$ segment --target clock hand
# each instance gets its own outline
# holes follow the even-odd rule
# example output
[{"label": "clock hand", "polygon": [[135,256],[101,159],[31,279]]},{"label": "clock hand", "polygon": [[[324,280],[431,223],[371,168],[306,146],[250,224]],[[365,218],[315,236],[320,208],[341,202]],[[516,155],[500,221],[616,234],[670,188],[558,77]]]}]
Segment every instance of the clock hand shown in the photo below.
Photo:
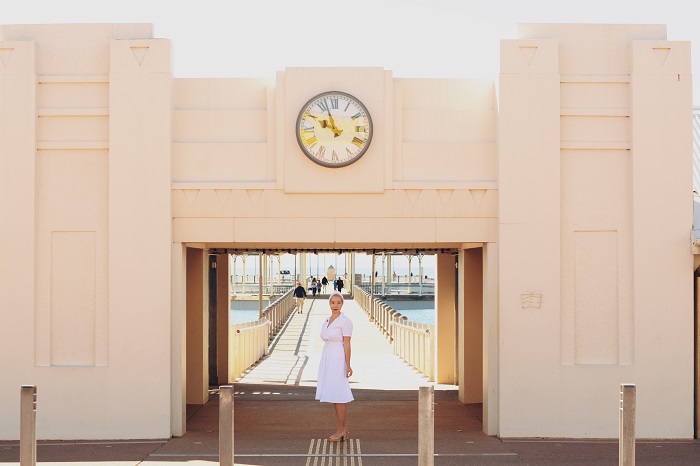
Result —
[{"label": "clock hand", "polygon": [[329,107],[328,112],[330,127],[334,134],[334,137],[337,137],[341,135],[343,131],[336,126],[334,120],[332,116]]}]

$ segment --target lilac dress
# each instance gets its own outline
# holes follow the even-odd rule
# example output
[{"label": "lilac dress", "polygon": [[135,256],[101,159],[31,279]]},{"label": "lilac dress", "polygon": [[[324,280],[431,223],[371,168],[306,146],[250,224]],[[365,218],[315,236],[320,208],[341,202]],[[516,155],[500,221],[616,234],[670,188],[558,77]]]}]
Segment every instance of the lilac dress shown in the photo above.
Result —
[{"label": "lilac dress", "polygon": [[350,388],[349,380],[346,376],[347,372],[346,367],[343,337],[352,335],[353,326],[350,319],[341,313],[329,326],[329,318],[324,321],[321,332],[321,337],[325,343],[322,351],[318,374],[317,390],[315,398],[321,402],[340,403],[346,403],[354,400]]}]

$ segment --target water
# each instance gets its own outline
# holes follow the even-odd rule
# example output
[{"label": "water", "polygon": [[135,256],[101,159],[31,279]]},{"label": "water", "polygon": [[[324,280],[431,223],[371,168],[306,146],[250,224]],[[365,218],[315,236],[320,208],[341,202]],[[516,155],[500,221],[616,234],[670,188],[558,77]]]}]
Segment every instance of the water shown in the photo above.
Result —
[{"label": "water", "polygon": [[386,303],[411,321],[420,323],[433,324],[435,323],[435,302],[426,300],[411,301],[395,300],[387,300]]},{"label": "water", "polygon": [[[414,301],[390,300],[386,303],[410,320],[418,323],[435,324],[435,314],[434,301],[424,300]],[[233,300],[231,303],[230,320],[231,324],[243,323],[256,321],[258,318],[258,307],[259,305],[257,300]],[[267,306],[269,301],[263,300],[263,308]]]},{"label": "water", "polygon": [[[232,300],[230,306],[230,323],[235,324],[258,321],[259,304],[258,300]],[[263,300],[263,310],[269,304],[269,300]]]}]

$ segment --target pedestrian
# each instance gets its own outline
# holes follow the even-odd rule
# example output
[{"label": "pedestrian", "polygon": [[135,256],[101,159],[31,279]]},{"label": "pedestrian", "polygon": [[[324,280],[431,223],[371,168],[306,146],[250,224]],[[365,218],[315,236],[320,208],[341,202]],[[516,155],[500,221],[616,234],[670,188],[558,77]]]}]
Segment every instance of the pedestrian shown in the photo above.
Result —
[{"label": "pedestrian", "polygon": [[337,279],[334,279],[333,281],[333,285],[334,291],[337,291]]},{"label": "pedestrian", "polygon": [[301,314],[303,310],[304,300],[306,296],[306,289],[302,286],[300,282],[297,282],[297,287],[295,288],[293,293],[295,298],[295,302],[296,308],[298,313]]},{"label": "pedestrian", "polygon": [[342,277],[338,277],[337,282],[337,291],[340,293],[342,293],[342,289],[344,285],[344,283]]},{"label": "pedestrian", "polygon": [[325,295],[326,292],[326,287],[328,284],[328,280],[326,276],[325,275],[322,279],[321,284],[322,282],[322,290]]},{"label": "pedestrian", "polygon": [[311,284],[311,290],[314,297],[316,296],[317,286],[318,284],[316,278],[313,278]]},{"label": "pedestrian", "polygon": [[352,322],[341,310],[344,303],[344,297],[339,292],[333,291],[329,297],[330,317],[324,320],[321,331],[321,337],[324,342],[318,373],[318,380],[315,398],[321,402],[333,403],[337,420],[337,428],[334,434],[327,439],[331,442],[338,442],[348,439],[349,432],[346,421],[346,403],[354,400],[350,387],[349,377],[353,375],[353,371],[350,365],[351,353],[351,339],[353,328]]}]

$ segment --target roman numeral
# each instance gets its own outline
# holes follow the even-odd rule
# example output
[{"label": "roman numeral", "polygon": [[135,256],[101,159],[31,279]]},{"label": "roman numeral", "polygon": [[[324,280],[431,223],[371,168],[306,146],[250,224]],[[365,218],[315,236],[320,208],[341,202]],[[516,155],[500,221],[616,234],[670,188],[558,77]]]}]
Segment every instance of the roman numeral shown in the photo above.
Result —
[{"label": "roman numeral", "polygon": [[347,110],[351,104],[351,102],[348,102],[344,110],[344,111],[348,111]]},{"label": "roman numeral", "polygon": [[327,149],[323,146],[320,146],[316,155],[319,159],[323,159],[325,155],[325,150]]},{"label": "roman numeral", "polygon": [[318,142],[317,138],[314,136],[312,136],[312,137],[306,140],[305,141],[305,145],[310,148],[317,144]]},{"label": "roman numeral", "polygon": [[322,111],[327,113],[329,109],[325,99],[321,101],[316,102],[318,103],[317,104],[321,110]]},{"label": "roman numeral", "polygon": [[360,117],[361,115],[361,114],[359,111],[358,113],[352,116],[351,118],[354,120]]},{"label": "roman numeral", "polygon": [[334,109],[338,109],[339,101],[339,99],[337,98],[331,98],[331,108]]},{"label": "roman numeral", "polygon": [[351,143],[361,148],[365,145],[365,141],[360,139],[356,137],[355,136],[351,142]]},{"label": "roman numeral", "polygon": [[356,126],[355,129],[356,132],[362,132],[366,133],[368,129],[367,126]]}]

